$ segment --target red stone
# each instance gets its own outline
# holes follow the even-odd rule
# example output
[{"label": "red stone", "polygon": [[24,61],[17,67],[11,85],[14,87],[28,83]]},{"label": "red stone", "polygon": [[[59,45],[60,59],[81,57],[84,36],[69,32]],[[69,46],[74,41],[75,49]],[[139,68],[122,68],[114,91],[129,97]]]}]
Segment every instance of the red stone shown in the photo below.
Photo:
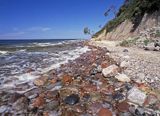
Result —
[{"label": "red stone", "polygon": [[102,62],[101,65],[102,68],[106,68],[110,65],[106,62]]},{"label": "red stone", "polygon": [[39,107],[44,105],[45,101],[45,99],[44,98],[40,96],[41,97],[37,97],[33,102],[33,106],[35,107]]},{"label": "red stone", "polygon": [[97,90],[97,86],[95,85],[86,85],[85,87],[84,85],[84,90],[88,92],[98,91]]},{"label": "red stone", "polygon": [[102,88],[101,91],[102,93],[107,94],[113,94],[115,90],[114,86],[110,85],[110,86]]},{"label": "red stone", "polygon": [[119,103],[117,107],[120,112],[127,112],[129,109],[129,104],[126,102],[123,102]]},{"label": "red stone", "polygon": [[108,109],[107,108],[103,108],[99,110],[101,111],[98,112],[98,116],[112,116],[112,112]]},{"label": "red stone", "polygon": [[73,82],[72,81],[72,77],[68,75],[63,75],[62,82],[65,84]]},{"label": "red stone", "polygon": [[157,96],[153,94],[149,94],[146,99],[143,105],[146,106],[152,105],[156,103],[158,100]]}]

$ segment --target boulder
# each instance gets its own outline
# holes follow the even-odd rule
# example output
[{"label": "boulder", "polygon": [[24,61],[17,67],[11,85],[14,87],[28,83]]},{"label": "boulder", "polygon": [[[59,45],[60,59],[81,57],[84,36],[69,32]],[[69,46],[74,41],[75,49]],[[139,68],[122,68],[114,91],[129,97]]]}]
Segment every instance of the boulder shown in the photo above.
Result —
[{"label": "boulder", "polygon": [[118,72],[119,67],[114,64],[108,67],[103,69],[102,72],[102,73],[104,77],[108,77],[115,76]]},{"label": "boulder", "polygon": [[130,82],[131,81],[129,77],[127,75],[123,74],[119,74],[114,77],[117,79],[119,80],[117,81],[124,82]]}]

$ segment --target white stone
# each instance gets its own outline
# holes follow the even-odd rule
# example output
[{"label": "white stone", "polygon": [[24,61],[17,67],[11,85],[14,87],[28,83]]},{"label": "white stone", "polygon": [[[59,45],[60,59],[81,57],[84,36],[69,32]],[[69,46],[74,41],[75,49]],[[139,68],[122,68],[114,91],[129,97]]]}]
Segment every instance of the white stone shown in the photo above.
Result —
[{"label": "white stone", "polygon": [[147,97],[146,94],[137,88],[135,87],[132,88],[132,89],[128,91],[128,97],[127,97],[129,101],[137,104],[142,106],[145,101],[146,97]]},{"label": "white stone", "polygon": [[123,58],[128,59],[130,59],[130,56],[126,55],[127,56],[123,56]]},{"label": "white stone", "polygon": [[144,83],[145,81],[145,74],[143,73],[139,73],[136,75],[137,77],[135,80],[135,82],[140,83]]},{"label": "white stone", "polygon": [[120,65],[120,67],[125,68],[129,66],[129,62],[123,61],[122,61]]},{"label": "white stone", "polygon": [[102,71],[102,74],[106,77],[115,76],[118,72],[118,66],[116,66],[115,64],[110,66],[106,68],[105,67]]},{"label": "white stone", "polygon": [[7,109],[9,107],[5,106],[0,106],[0,113],[4,113]]},{"label": "white stone", "polygon": [[130,82],[131,81],[129,77],[127,75],[123,74],[119,74],[114,77],[117,79],[119,80],[117,81],[126,82]]}]

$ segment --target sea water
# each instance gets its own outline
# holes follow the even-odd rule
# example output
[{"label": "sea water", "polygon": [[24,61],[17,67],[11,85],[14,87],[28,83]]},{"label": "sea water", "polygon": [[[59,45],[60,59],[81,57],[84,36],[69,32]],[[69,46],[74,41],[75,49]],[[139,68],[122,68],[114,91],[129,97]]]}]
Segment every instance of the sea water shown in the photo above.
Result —
[{"label": "sea water", "polygon": [[19,83],[23,83],[27,82],[32,81],[36,78],[38,78],[40,75],[45,73],[53,69],[59,68],[61,64],[66,64],[69,60],[73,60],[77,58],[82,54],[90,50],[87,46],[83,46],[79,43],[83,40],[61,40],[57,39],[59,40],[0,40],[0,88],[13,88]]}]

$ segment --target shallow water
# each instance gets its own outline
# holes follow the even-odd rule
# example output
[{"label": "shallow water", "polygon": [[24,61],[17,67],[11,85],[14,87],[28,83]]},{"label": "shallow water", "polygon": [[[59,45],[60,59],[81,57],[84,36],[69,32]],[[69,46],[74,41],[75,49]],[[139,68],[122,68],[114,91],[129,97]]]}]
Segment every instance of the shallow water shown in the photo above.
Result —
[{"label": "shallow water", "polygon": [[87,46],[82,46],[80,41],[62,41],[60,42],[55,42],[33,43],[21,44],[15,45],[17,44],[12,45],[0,46],[0,84],[1,88],[9,88],[15,87],[15,85],[19,83],[28,82],[51,70],[57,68],[62,64],[66,63],[70,60],[74,60],[82,54],[90,50]]}]

